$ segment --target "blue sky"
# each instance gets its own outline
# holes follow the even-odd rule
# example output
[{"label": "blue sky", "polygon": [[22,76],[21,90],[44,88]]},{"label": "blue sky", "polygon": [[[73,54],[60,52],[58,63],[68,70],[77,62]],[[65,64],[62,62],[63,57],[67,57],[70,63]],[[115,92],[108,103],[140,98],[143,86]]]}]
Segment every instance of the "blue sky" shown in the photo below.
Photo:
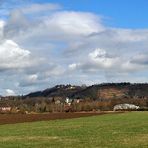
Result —
[{"label": "blue sky", "polygon": [[[48,3],[55,3],[59,4],[66,10],[80,11],[87,12],[92,12],[96,14],[101,15],[104,17],[104,23],[108,24],[108,25],[113,27],[132,28],[147,28],[148,24],[148,19],[147,15],[148,11],[147,5],[148,7],[148,1],[146,0],[90,0],[70,0],[72,1],[66,0],[27,0],[24,2],[25,1],[21,2],[19,0],[19,3],[27,4],[34,3],[41,3],[39,4]],[[17,0],[12,0],[14,2],[13,3]],[[16,7],[14,6],[9,6],[12,7]],[[15,6],[17,2],[18,3],[17,1],[15,4]]]},{"label": "blue sky", "polygon": [[148,82],[148,16],[147,18],[148,10],[147,8],[148,4],[148,0],[70,0],[4,0],[0,2],[0,67],[0,95],[6,95],[25,94],[33,91],[40,90],[59,84],[67,84],[80,85],[85,84],[90,85],[105,82]]},{"label": "blue sky", "polygon": [[148,11],[148,1],[146,0],[70,0],[72,1],[66,0],[34,0],[34,2],[36,1],[40,3],[48,3],[46,2],[53,3],[58,3],[62,5],[66,10],[85,11],[91,12],[104,16],[105,20],[104,19],[105,23],[106,23],[113,27],[133,28],[147,28],[148,24],[148,19],[147,15]]}]

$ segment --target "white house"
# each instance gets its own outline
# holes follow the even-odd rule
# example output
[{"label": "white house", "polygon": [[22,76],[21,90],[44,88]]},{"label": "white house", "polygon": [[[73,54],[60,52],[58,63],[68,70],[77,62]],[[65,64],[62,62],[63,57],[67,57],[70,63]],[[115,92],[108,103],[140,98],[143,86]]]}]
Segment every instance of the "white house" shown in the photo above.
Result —
[{"label": "white house", "polygon": [[66,104],[71,105],[72,101],[72,99],[70,99],[67,97],[66,96],[65,102]]},{"label": "white house", "polygon": [[0,111],[4,112],[8,112],[11,111],[11,107],[0,107]]}]

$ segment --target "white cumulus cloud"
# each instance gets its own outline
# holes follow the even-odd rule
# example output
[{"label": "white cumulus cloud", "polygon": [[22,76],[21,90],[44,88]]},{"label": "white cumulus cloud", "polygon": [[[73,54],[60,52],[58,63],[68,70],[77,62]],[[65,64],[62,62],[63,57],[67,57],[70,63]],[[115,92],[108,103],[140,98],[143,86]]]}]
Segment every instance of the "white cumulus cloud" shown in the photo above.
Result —
[{"label": "white cumulus cloud", "polygon": [[64,32],[69,34],[73,34],[86,35],[96,32],[100,32],[104,30],[104,28],[102,24],[100,23],[101,21],[101,19],[95,15],[91,13],[76,12],[72,11],[73,12],[64,11],[62,12],[58,12],[54,14],[46,20],[46,24],[50,26],[51,25],[52,27],[52,25],[60,29]]},{"label": "white cumulus cloud", "polygon": [[27,62],[29,62],[28,59],[30,55],[30,52],[27,50],[25,50],[19,47],[16,43],[11,40],[4,40],[6,41],[2,41],[4,42],[0,44],[0,56],[1,54],[0,63],[0,69],[8,69],[17,68],[21,68],[31,65]]},{"label": "white cumulus cloud", "polygon": [[97,48],[99,49],[95,49],[93,52],[89,53],[89,55],[87,56],[89,56],[91,61],[95,64],[101,67],[106,68],[110,68],[115,65],[116,65],[119,59],[116,57],[112,57],[111,55],[107,54],[107,52],[103,49]]},{"label": "white cumulus cloud", "polygon": [[8,96],[15,96],[16,94],[13,90],[9,89],[6,89],[5,91],[5,95]]}]

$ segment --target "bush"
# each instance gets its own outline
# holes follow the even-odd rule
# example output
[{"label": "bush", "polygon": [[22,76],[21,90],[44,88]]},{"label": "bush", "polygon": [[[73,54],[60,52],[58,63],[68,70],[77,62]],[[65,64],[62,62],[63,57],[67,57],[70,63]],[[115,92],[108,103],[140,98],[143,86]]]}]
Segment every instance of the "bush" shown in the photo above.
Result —
[{"label": "bush", "polygon": [[148,111],[148,107],[139,107],[141,108],[137,109],[137,111]]}]

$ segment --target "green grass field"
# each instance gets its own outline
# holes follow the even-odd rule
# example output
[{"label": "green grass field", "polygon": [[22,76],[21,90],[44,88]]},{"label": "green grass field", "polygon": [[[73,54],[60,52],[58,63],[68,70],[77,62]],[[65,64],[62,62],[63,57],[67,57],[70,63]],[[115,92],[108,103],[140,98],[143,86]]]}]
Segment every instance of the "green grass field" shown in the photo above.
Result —
[{"label": "green grass field", "polygon": [[130,113],[114,114],[110,114],[98,116],[80,118],[76,119],[57,120],[53,121],[47,121],[28,123],[15,124],[5,125],[0,125],[0,148],[129,148],[135,148],[133,147],[142,148],[148,148],[148,112],[128,112]]}]

